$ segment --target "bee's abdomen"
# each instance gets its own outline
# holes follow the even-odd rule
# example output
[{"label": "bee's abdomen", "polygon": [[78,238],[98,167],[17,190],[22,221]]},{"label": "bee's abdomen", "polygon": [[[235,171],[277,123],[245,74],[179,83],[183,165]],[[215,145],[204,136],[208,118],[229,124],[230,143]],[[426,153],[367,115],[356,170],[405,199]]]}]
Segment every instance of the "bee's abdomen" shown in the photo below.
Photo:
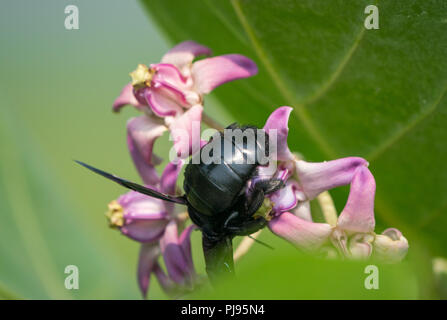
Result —
[{"label": "bee's abdomen", "polygon": [[224,164],[218,165],[213,165],[189,164],[186,169],[184,187],[188,201],[195,209],[203,214],[212,215],[222,212],[230,208],[243,186],[243,181]]},{"label": "bee's abdomen", "polygon": [[221,143],[221,154],[219,163],[206,164],[202,163],[196,164],[188,164],[185,171],[184,189],[189,203],[199,212],[206,215],[214,215],[226,211],[232,207],[257,166],[256,164],[240,163],[236,160],[244,159],[244,153],[246,158],[250,151],[243,148],[243,146],[232,144],[233,148],[232,152],[224,153],[224,137],[220,135]]}]

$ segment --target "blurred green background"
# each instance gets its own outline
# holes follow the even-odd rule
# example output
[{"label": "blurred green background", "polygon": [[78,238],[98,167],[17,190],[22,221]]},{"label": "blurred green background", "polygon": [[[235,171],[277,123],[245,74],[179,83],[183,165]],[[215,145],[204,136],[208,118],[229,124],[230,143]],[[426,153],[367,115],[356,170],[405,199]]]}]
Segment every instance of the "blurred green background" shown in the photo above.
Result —
[{"label": "blurred green background", "polygon": [[[364,299],[439,298],[430,264],[434,255],[445,255],[445,169],[434,170],[445,158],[445,66],[445,23],[439,1],[429,1],[426,9],[419,1],[410,1],[407,7],[385,3],[382,29],[372,36],[365,36],[364,46],[356,46],[362,35],[365,1],[352,5],[347,1],[334,1],[334,9],[323,2],[271,1],[142,1],[97,0],[93,1],[4,1],[0,14],[1,68],[0,146],[0,298],[55,299],[140,299],[135,277],[138,244],[109,229],[103,214],[108,202],[125,191],[81,169],[71,160],[79,159],[134,180],[139,180],[127,151],[125,132],[126,120],[138,112],[126,107],[119,115],[111,113],[111,105],[137,64],[157,62],[175,42],[191,39],[208,45],[218,54],[240,52],[254,59],[261,68],[256,78],[226,85],[206,97],[206,112],[225,124],[236,120],[261,125],[273,108],[282,105],[314,104],[309,116],[300,110],[292,120],[291,148],[316,161],[328,160],[330,154],[338,156],[356,155],[376,157],[391,146],[379,143],[383,134],[406,127],[416,120],[434,107],[440,113],[432,116],[439,122],[426,124],[413,134],[417,139],[398,146],[371,167],[378,181],[380,201],[378,208],[379,232],[389,225],[403,230],[410,241],[411,251],[403,264],[381,267],[380,289],[371,291],[364,288],[366,262],[325,261],[303,255],[265,230],[260,238],[274,247],[273,252],[257,244],[237,265],[238,281],[225,284],[215,292],[200,292],[192,297],[203,298]],[[64,9],[69,3],[79,7],[80,30],[64,29]],[[65,290],[65,265],[78,265],[80,272],[80,290]],[[314,143],[304,120],[311,116],[319,122],[316,127],[329,139],[326,143]],[[200,249],[200,233],[193,233],[194,259],[199,273],[205,273]],[[317,91],[328,72],[335,72],[334,90]],[[337,208],[342,209],[349,188],[334,191]],[[165,135],[157,144],[156,153],[164,156],[171,145]],[[165,299],[155,280],[151,282],[149,299]],[[432,152],[431,159],[415,159],[427,150]],[[406,59],[415,49],[410,44],[427,49]],[[433,42],[432,37],[439,40],[436,48],[428,48],[425,42]],[[420,190],[428,190],[427,195],[416,202]],[[308,92],[319,92],[316,103]],[[434,17],[434,25],[419,19]],[[416,228],[412,219],[423,215]],[[306,41],[297,42],[292,31]],[[393,89],[377,84],[388,82]],[[282,88],[281,83],[288,83],[290,90]],[[430,211],[430,217],[423,216],[424,210]]]}]

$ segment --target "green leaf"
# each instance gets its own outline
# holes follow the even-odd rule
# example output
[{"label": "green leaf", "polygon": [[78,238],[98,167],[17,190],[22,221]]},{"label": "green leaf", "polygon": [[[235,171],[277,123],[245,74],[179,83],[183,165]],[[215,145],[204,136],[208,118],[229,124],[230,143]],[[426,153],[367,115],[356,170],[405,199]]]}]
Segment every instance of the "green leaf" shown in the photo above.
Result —
[{"label": "green leaf", "polygon": [[[1,50],[0,94],[1,98],[0,117],[0,298],[56,299],[141,299],[136,279],[136,272],[139,244],[108,228],[104,213],[107,208],[107,203],[126,192],[124,188],[114,185],[91,174],[74,163],[73,159],[83,160],[136,181],[139,179],[129,155],[126,143],[126,120],[138,113],[128,108],[118,116],[111,111],[114,99],[129,79],[128,72],[145,59],[153,61],[167,50],[164,40],[157,34],[135,2],[118,2],[114,6],[107,2],[109,22],[106,27],[97,17],[103,14],[104,2],[84,2],[79,5],[81,16],[80,30],[66,31],[61,19],[65,5],[47,1],[43,3],[29,3],[25,11],[21,2],[11,2],[0,12],[1,42],[11,50]],[[64,286],[66,265],[76,265],[79,269],[79,290],[67,290]],[[151,299],[165,297],[154,280],[148,293]],[[135,38],[149,37],[150,40],[135,47]],[[161,146],[167,148],[157,154],[167,154],[169,145],[160,141]],[[121,38],[119,46],[115,46],[117,38]]]},{"label": "green leaf", "polygon": [[[205,0],[176,1],[148,0],[142,2],[173,43],[191,39],[209,46],[216,55],[235,52],[244,54],[256,61],[260,71],[256,77],[227,84],[212,92],[237,121],[262,125],[270,112],[281,105],[294,106],[294,116],[290,122],[289,144],[293,150],[302,153],[308,160],[319,161],[348,156],[362,156],[370,162],[370,168],[377,180],[376,212],[379,233],[386,227],[400,228],[409,239],[410,245],[415,242],[427,244],[432,253],[446,256],[447,226],[447,171],[444,167],[447,159],[446,139],[447,99],[447,2],[440,0],[378,1],[380,30],[368,30],[364,29],[365,8],[371,1],[333,1]],[[342,209],[347,197],[347,188],[334,190],[337,208]]]},{"label": "green leaf", "polygon": [[[99,237],[101,230],[97,230],[81,221],[80,206],[70,200],[68,183],[59,180],[55,177],[45,157],[33,139],[21,125],[12,111],[7,112],[2,110],[0,120],[0,139],[2,147],[5,152],[0,163],[0,209],[3,214],[0,229],[0,254],[2,258],[0,264],[0,298],[13,299],[21,298],[32,299],[114,298],[119,297],[123,298],[138,297],[131,265],[123,264],[112,248]],[[79,270],[79,290],[67,290],[64,285],[65,269],[69,265],[76,265]]]},{"label": "green leaf", "polygon": [[[304,255],[290,245],[283,245],[283,241],[270,234],[263,235],[264,240],[275,247],[274,252],[255,244],[249,253],[235,263],[236,275],[234,279],[226,279],[212,290],[208,287],[194,294],[191,298],[204,299],[297,299],[418,299],[418,285],[413,271],[408,262],[396,265],[382,265],[371,262],[347,261],[320,259]],[[377,266],[377,289],[365,286],[365,283],[372,284],[371,271],[366,267],[372,265]]]}]

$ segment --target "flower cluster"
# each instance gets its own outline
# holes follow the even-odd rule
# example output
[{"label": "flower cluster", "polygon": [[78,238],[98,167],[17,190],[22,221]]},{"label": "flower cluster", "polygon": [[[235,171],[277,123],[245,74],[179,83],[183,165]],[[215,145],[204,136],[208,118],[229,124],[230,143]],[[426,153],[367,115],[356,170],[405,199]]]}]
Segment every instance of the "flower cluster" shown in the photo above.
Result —
[{"label": "flower cluster", "polygon": [[[274,111],[265,124],[264,129],[267,133],[274,128],[278,134],[277,154],[278,166],[274,172],[268,172],[268,169],[260,170],[258,179],[270,178],[274,176],[285,181],[286,187],[268,196],[272,203],[272,218],[269,222],[269,227],[272,232],[289,241],[299,248],[310,251],[318,251],[349,258],[365,259],[373,256],[386,262],[398,262],[405,256],[408,249],[408,242],[401,232],[393,228],[385,230],[382,234],[375,234],[374,202],[376,185],[375,180],[368,168],[368,162],[362,158],[351,157],[318,163],[311,163],[300,159],[290,151],[287,144],[288,126],[288,120],[292,107],[281,107]],[[327,191],[336,187],[350,184],[350,191],[346,205],[338,217],[327,218],[325,223],[313,222],[310,206],[310,201]]]},{"label": "flower cluster", "polygon": [[[268,210],[264,213],[270,230],[303,250],[324,252],[348,258],[366,258],[373,256],[388,262],[399,261],[405,256],[409,243],[397,229],[387,229],[381,234],[375,234],[374,206],[375,186],[374,178],[369,170],[367,161],[361,158],[352,157],[319,163],[305,162],[290,151],[287,142],[290,107],[280,107],[271,114],[264,127],[265,132],[277,137],[276,150],[276,166],[258,167],[258,176],[250,180],[248,187],[260,181],[274,177],[284,181],[285,187],[269,195],[266,199]],[[204,96],[223,83],[257,74],[256,64],[246,57],[236,54],[223,55],[194,61],[198,56],[211,56],[211,50],[190,40],[176,46],[164,55],[160,63],[147,66],[141,64],[131,74],[132,82],[126,85],[113,105],[114,112],[126,105],[132,105],[144,113],[140,116],[130,119],[127,125],[127,140],[129,150],[136,168],[147,187],[166,194],[175,195],[179,192],[176,182],[185,160],[170,162],[159,177],[155,167],[162,161],[153,153],[154,142],[166,131],[170,131],[177,158],[186,159],[201,147],[200,133]],[[185,227],[186,213],[178,213],[174,204],[131,191],[110,202],[107,216],[111,227],[119,229],[123,235],[141,243],[138,267],[138,282],[143,295],[147,296],[151,275],[156,277],[164,291],[171,296],[176,297],[194,289],[201,281],[195,270],[191,253],[191,233],[196,227],[192,224]],[[350,193],[345,207],[339,216],[326,217],[326,222],[314,222],[310,209],[310,201],[325,195],[327,190],[350,183]],[[166,271],[159,265],[162,256]]]},{"label": "flower cluster", "polygon": [[211,50],[192,41],[187,41],[179,44],[166,53],[159,64],[151,64],[149,67],[141,64],[131,74],[132,82],[125,86],[120,95],[115,101],[113,107],[115,111],[119,111],[123,106],[129,104],[145,112],[145,116],[131,119],[128,124],[130,149],[136,165],[140,171],[144,163],[155,164],[152,155],[152,147],[156,138],[160,137],[166,129],[170,131],[177,154],[180,158],[186,158],[200,148],[200,127],[194,125],[201,122],[202,115],[204,95],[209,93],[215,88],[227,82],[255,75],[258,71],[255,63],[246,57],[238,54],[231,54],[202,59],[192,63],[197,56],[211,55]]},{"label": "flower cluster", "polygon": [[[236,54],[231,54],[202,59],[194,62],[195,57],[212,55],[210,49],[192,41],[187,41],[179,44],[165,54],[160,63],[147,66],[140,64],[130,75],[133,81],[125,86],[113,105],[113,111],[118,112],[124,105],[132,105],[145,114],[131,119],[127,122],[127,141],[129,150],[136,168],[146,186],[166,194],[175,195],[177,191],[177,178],[184,162],[182,160],[168,163],[160,178],[155,168],[161,161],[153,152],[154,143],[165,131],[170,130],[177,156],[181,159],[187,158],[200,147],[200,123],[202,115],[204,96],[218,86],[230,81],[251,76],[257,73],[256,63],[246,57]],[[110,226],[119,229],[123,235],[141,243],[138,267],[138,282],[143,296],[147,295],[151,274],[155,275],[164,291],[171,296],[177,296],[189,291],[200,284],[200,278],[196,274],[191,255],[190,235],[195,226],[191,225],[185,228],[185,213],[177,214],[174,203],[170,203],[131,191],[110,202],[107,214]],[[162,255],[167,273],[161,268],[159,260]],[[184,230],[179,234],[180,228]]]},{"label": "flower cluster", "polygon": [[[176,296],[192,289],[199,279],[196,273],[192,262],[190,238],[194,225],[187,226],[179,235],[178,229],[184,227],[185,216],[175,212],[174,204],[165,202],[136,192],[130,191],[110,203],[107,215],[111,227],[119,229],[123,235],[141,243],[138,267],[138,281],[143,297],[147,294],[151,274],[155,275],[164,291],[171,296]],[[176,164],[169,163],[155,184],[149,185],[152,189],[172,195],[176,193],[176,184],[178,175],[182,166],[182,161]],[[158,261],[160,255],[162,254],[167,271],[166,276]]]}]

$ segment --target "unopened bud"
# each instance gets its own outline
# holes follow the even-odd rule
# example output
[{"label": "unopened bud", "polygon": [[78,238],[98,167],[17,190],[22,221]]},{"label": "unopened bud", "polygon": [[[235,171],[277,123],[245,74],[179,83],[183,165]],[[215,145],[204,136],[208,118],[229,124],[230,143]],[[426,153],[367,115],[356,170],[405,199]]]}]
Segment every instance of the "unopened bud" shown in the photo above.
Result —
[{"label": "unopened bud", "polygon": [[375,255],[378,259],[384,262],[392,263],[396,263],[402,260],[405,256],[407,252],[409,247],[407,239],[404,237],[400,231],[394,228],[390,228],[385,230],[382,234],[376,236],[374,243],[374,247]]}]

